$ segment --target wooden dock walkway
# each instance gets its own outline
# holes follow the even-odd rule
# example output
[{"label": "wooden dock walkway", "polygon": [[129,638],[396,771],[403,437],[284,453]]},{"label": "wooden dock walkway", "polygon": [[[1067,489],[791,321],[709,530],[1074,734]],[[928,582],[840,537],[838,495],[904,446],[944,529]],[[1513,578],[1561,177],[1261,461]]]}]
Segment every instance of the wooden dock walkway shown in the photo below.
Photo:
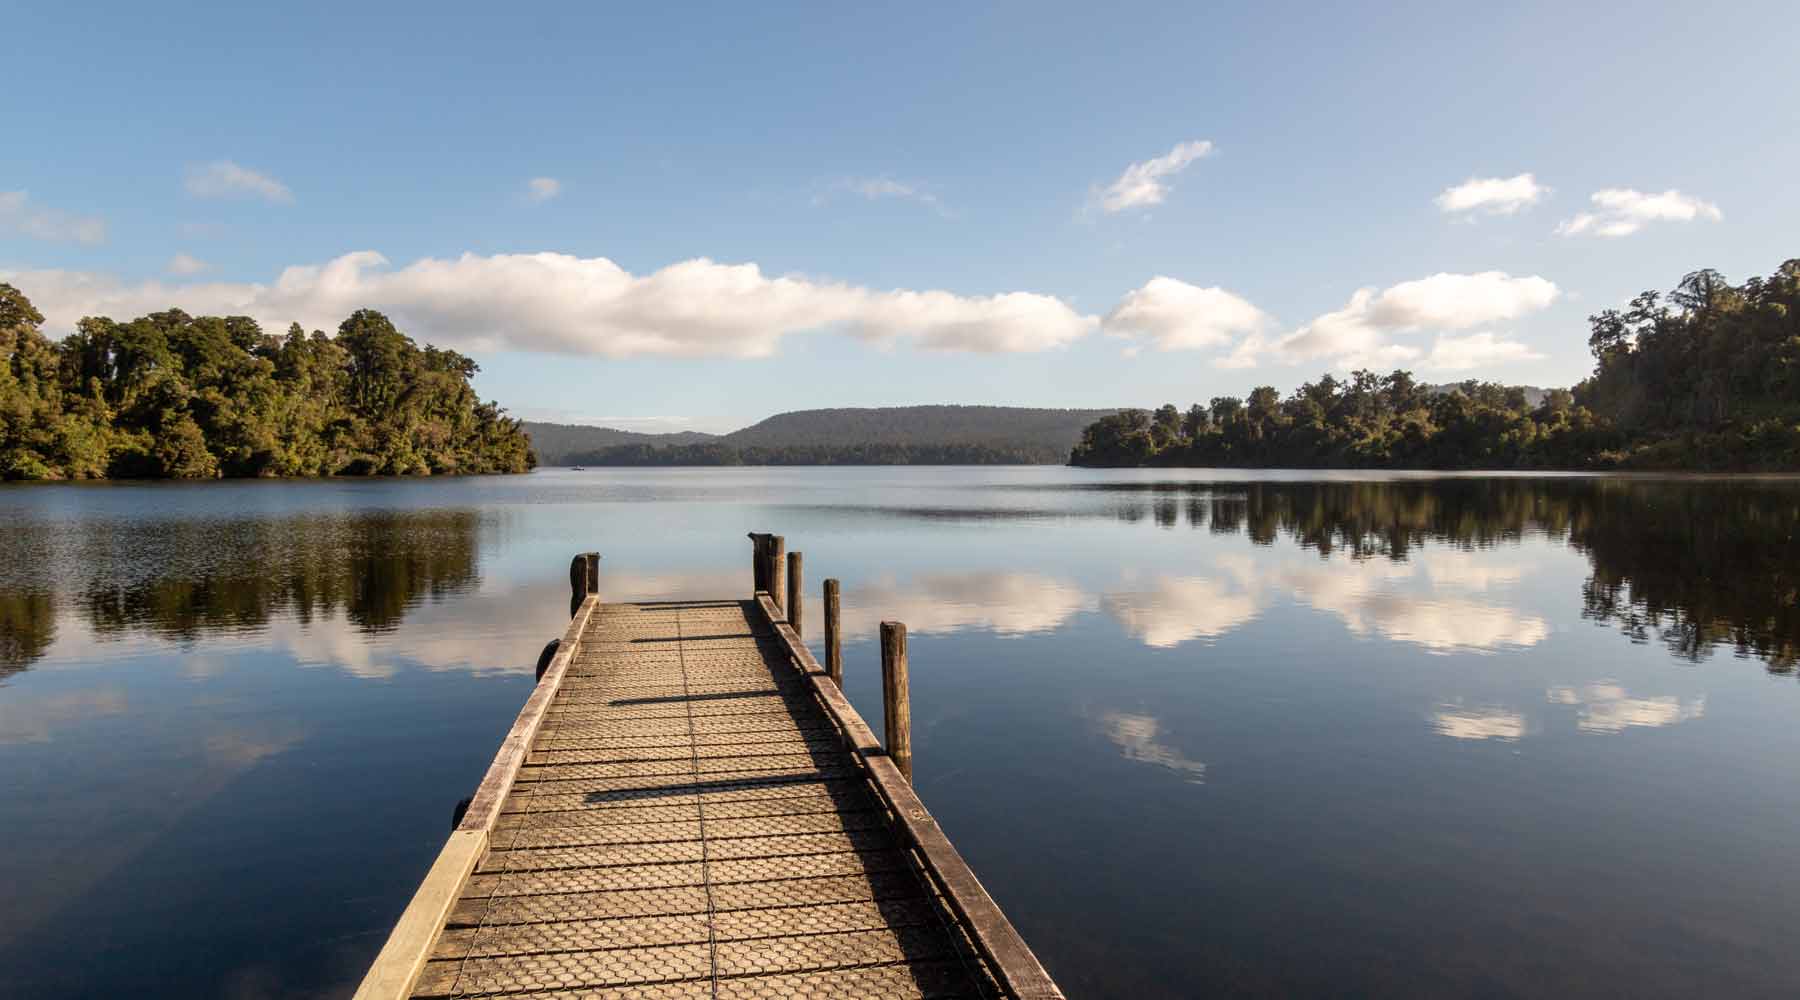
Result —
[{"label": "wooden dock walkway", "polygon": [[[910,782],[799,639],[780,609],[797,603],[798,555],[789,564],[795,588],[782,602],[780,539],[757,537],[757,593],[752,598],[602,605],[596,597],[598,556],[579,555],[572,573],[574,617],[466,812],[356,994],[359,1000],[489,996],[613,998],[936,997],[1061,998],[1057,988],[912,792]],[[827,584],[830,641],[835,643],[836,583]]]}]

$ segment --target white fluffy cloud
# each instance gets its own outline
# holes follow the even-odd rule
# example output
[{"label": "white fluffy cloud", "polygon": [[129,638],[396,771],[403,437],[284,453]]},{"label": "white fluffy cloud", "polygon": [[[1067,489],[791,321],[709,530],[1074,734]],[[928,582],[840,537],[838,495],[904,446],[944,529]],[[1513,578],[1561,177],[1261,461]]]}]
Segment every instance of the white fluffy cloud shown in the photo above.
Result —
[{"label": "white fluffy cloud", "polygon": [[93,216],[81,216],[34,205],[26,191],[0,191],[0,232],[10,231],[33,238],[54,242],[73,242],[92,245],[105,242],[106,229],[104,220]]},{"label": "white fluffy cloud", "polygon": [[765,276],[756,264],[722,264],[704,258],[680,262],[646,275],[633,275],[610,260],[552,253],[426,258],[396,269],[378,253],[361,250],[319,265],[287,267],[273,283],[126,283],[104,274],[55,270],[8,272],[0,276],[21,288],[47,317],[49,330],[66,333],[82,315],[130,317],[175,305],[194,313],[250,315],[276,331],[295,320],[307,328],[330,330],[357,308],[380,308],[415,337],[474,350],[524,350],[601,356],[756,357],[771,355],[786,334],[830,328],[875,344],[910,342],[927,349],[989,353],[1037,351],[1063,346],[1087,334],[1099,324],[1055,297],[1024,291],[972,297],[938,290],[882,290],[800,276]]},{"label": "white fluffy cloud", "polygon": [[1589,197],[1594,211],[1583,212],[1559,224],[1555,232],[1565,236],[1588,235],[1613,238],[1634,234],[1651,222],[1720,221],[1723,214],[1717,205],[1672,189],[1653,194],[1630,189],[1610,188],[1595,192]]},{"label": "white fluffy cloud", "polygon": [[207,263],[187,253],[176,253],[165,266],[166,272],[173,275],[188,276],[201,273],[208,269]]},{"label": "white fluffy cloud", "polygon": [[1522,173],[1510,178],[1472,178],[1460,184],[1447,188],[1436,197],[1435,202],[1440,210],[1448,214],[1471,216],[1476,214],[1495,215],[1511,215],[1540,201],[1551,190],[1537,182],[1532,173]]},{"label": "white fluffy cloud", "polygon": [[1344,367],[1406,363],[1424,356],[1436,367],[1467,367],[1477,364],[1526,359],[1535,356],[1525,345],[1481,333],[1461,338],[1441,336],[1428,357],[1416,347],[1392,342],[1390,336],[1427,330],[1456,331],[1513,319],[1549,306],[1561,293],[1555,284],[1539,276],[1514,277],[1498,270],[1473,274],[1442,273],[1377,290],[1371,287],[1357,290],[1343,308],[1323,314],[1277,342],[1276,351],[1290,362],[1331,357]]},{"label": "white fluffy cloud", "polygon": [[1168,179],[1179,173],[1195,161],[1211,154],[1214,147],[1210,141],[1196,140],[1177,144],[1168,154],[1129,165],[1115,181],[1094,193],[1093,199],[1103,211],[1111,213],[1158,204],[1164,200],[1168,191]]},{"label": "white fluffy cloud", "polygon": [[1241,336],[1253,335],[1272,323],[1269,317],[1246,299],[1220,287],[1201,287],[1160,275],[1124,296],[1103,322],[1104,330],[1111,335],[1144,342],[1161,350],[1201,349],[1222,346]]},{"label": "white fluffy cloud", "polygon": [[1487,331],[1460,337],[1439,335],[1434,341],[1431,350],[1420,363],[1423,368],[1450,371],[1459,371],[1530,360],[1540,360],[1545,356],[1519,341],[1502,339]]},{"label": "white fluffy cloud", "polygon": [[219,160],[211,163],[189,167],[184,187],[190,195],[203,198],[232,198],[253,197],[277,204],[293,203],[292,191],[284,184],[270,175],[241,166],[229,160]]},{"label": "white fluffy cloud", "polygon": [[527,183],[526,198],[533,203],[542,203],[555,198],[560,195],[563,186],[559,180],[549,177],[533,177]]}]

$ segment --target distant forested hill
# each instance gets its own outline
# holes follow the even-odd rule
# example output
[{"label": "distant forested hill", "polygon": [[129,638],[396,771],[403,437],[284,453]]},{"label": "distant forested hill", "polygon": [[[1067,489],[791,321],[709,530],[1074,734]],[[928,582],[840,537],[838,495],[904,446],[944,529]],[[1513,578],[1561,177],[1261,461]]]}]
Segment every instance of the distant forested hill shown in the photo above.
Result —
[{"label": "distant forested hill", "polygon": [[[775,415],[749,427],[719,437],[696,433],[649,435],[607,429],[526,423],[541,461],[547,464],[618,465],[918,464],[1061,464],[1087,424],[1114,411],[982,406],[933,405],[904,407],[803,410]],[[553,428],[548,437],[539,438],[540,428]],[[582,445],[564,447],[564,441],[580,441]]]},{"label": "distant forested hill", "polygon": [[586,463],[600,453],[623,445],[687,445],[715,440],[717,436],[700,432],[650,433],[635,432],[596,426],[525,421],[520,425],[530,438],[541,463],[554,466]]},{"label": "distant forested hill", "polygon": [[[1552,392],[1558,390],[1526,385],[1501,385],[1507,391],[1517,390],[1522,393],[1525,405],[1529,408],[1536,408],[1542,405]],[[1459,383],[1424,384],[1422,388],[1427,392],[1436,395],[1467,391],[1467,384]]]}]

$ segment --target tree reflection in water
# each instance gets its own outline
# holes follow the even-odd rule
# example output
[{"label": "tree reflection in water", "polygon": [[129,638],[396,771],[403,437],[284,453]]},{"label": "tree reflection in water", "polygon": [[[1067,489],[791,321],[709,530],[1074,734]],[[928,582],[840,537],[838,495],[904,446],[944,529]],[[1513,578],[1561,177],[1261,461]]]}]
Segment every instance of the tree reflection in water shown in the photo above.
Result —
[{"label": "tree reflection in water", "polygon": [[[219,522],[185,521],[146,523],[127,521],[90,522],[62,558],[78,569],[71,583],[76,595],[65,599],[98,639],[144,634],[185,643],[212,634],[259,630],[277,616],[290,616],[303,623],[338,614],[365,635],[393,631],[420,602],[466,591],[478,585],[479,514],[471,510],[361,512]],[[46,653],[55,636],[59,597],[51,590],[0,588],[0,677],[26,668]]]},{"label": "tree reflection in water", "polygon": [[1582,587],[1582,617],[1613,625],[1635,643],[1660,642],[1675,656],[1698,662],[1721,647],[1762,660],[1772,672],[1793,673],[1800,664],[1800,482],[1763,479],[1659,479],[1561,477],[1553,478],[1456,478],[1407,481],[1248,483],[1242,481],[1108,484],[1092,487],[1120,494],[1114,512],[1121,521],[1176,526],[1175,509],[1184,509],[1187,526],[1224,534],[1245,534],[1254,544],[1268,545],[1283,537],[1328,557],[1405,559],[1423,541],[1480,549],[1536,535],[1563,541],[1588,557],[1592,574]]}]

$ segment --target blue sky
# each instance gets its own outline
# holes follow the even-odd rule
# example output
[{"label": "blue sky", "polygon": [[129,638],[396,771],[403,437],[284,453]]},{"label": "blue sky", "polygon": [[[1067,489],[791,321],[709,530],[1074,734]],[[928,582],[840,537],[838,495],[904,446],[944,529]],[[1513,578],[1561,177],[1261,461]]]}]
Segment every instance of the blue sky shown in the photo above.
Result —
[{"label": "blue sky", "polygon": [[1422,5],[730,6],[671,9],[499,5],[115,6],[25,3],[6,14],[8,151],[0,160],[0,273],[39,303],[59,335],[81,314],[129,316],[171,304],[329,329],[359,305],[388,310],[415,337],[468,350],[484,365],[478,388],[519,415],[647,428],[729,429],[789,407],[947,402],[1067,406],[1186,403],[1269,383],[1284,391],[1329,369],[1405,365],[1424,378],[1568,384],[1587,373],[1585,315],[1709,265],[1738,280],[1800,253],[1793,11],[1785,5]]}]

